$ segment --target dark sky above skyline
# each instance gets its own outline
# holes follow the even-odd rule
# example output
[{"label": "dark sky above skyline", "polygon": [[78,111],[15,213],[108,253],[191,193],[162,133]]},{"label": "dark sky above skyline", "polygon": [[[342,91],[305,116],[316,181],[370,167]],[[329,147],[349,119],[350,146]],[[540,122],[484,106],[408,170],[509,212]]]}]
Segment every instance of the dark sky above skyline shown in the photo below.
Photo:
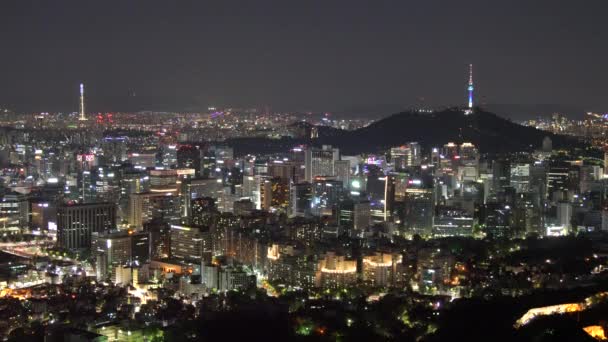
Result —
[{"label": "dark sky above skyline", "polygon": [[270,1],[264,0],[224,1],[47,1],[7,0],[0,2],[0,106],[29,111],[77,110],[78,83],[85,82],[88,107],[91,111],[115,111],[135,109],[199,109],[206,105],[263,106],[288,110],[340,111],[351,108],[393,105],[405,106],[425,103],[432,106],[464,104],[468,63],[474,63],[477,95],[482,102],[508,104],[571,104],[585,109],[602,110],[608,109],[607,84],[608,30],[604,23],[608,2],[599,0],[573,1],[526,0],[502,1],[385,1],[381,0],[357,1]]}]

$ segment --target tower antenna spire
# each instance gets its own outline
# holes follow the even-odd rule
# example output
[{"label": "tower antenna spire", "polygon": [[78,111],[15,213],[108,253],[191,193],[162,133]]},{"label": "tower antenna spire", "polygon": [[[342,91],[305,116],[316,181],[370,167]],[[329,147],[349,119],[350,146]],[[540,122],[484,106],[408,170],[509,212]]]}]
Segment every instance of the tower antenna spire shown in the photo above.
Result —
[{"label": "tower antenna spire", "polygon": [[473,64],[469,64],[469,74],[468,93],[468,109],[471,110],[473,109],[473,92],[474,88],[473,83]]},{"label": "tower antenna spire", "polygon": [[85,117],[85,113],[84,94],[84,85],[82,82],[80,85],[80,98],[79,115],[80,113],[79,120],[81,121],[85,121],[88,119]]}]

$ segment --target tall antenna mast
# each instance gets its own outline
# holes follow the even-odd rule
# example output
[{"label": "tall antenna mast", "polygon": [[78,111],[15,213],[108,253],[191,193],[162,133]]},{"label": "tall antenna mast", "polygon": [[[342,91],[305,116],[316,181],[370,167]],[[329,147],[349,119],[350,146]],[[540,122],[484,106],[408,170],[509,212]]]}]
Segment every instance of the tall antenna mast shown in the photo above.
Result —
[{"label": "tall antenna mast", "polygon": [[84,94],[84,86],[82,82],[80,85],[80,113],[79,120],[82,121],[86,121],[87,119],[85,116]]},{"label": "tall antenna mast", "polygon": [[473,64],[470,64],[469,67],[469,74],[468,93],[468,106],[469,110],[472,110],[473,108],[473,92],[474,88],[473,83]]}]

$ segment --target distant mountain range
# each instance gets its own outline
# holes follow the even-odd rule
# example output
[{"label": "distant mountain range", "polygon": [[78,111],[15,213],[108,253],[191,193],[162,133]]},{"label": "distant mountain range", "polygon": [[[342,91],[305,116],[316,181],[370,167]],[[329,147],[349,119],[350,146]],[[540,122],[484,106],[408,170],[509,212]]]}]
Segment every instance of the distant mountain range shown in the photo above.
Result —
[{"label": "distant mountain range", "polygon": [[[253,138],[231,139],[226,142],[235,148],[235,153],[239,155],[260,152],[272,153],[283,152],[298,144],[330,145],[340,148],[343,154],[375,153],[416,140],[424,147],[441,146],[449,142],[472,142],[484,153],[491,153],[529,151],[540,147],[544,138],[548,136],[552,139],[554,147],[581,147],[586,146],[573,137],[558,135],[523,126],[481,109],[477,109],[473,114],[465,115],[461,109],[447,109],[442,111],[431,113],[406,112],[398,113],[377,121],[366,127],[351,131],[342,130],[321,126],[317,127],[319,134],[318,139],[310,140],[308,135],[304,138],[291,138],[275,139]],[[308,124],[299,124],[298,130],[309,132],[311,128]]]},{"label": "distant mountain range", "polygon": [[[563,104],[511,104],[485,103],[480,106],[488,111],[511,120],[517,121],[521,121],[543,117],[549,117],[554,113],[560,113],[572,119],[582,119],[587,111],[592,111],[592,108],[584,108],[583,106]],[[386,116],[386,113],[391,113],[406,111],[410,108],[428,108],[423,105],[416,105],[408,106],[401,104],[386,104],[382,105],[356,106],[331,112],[334,118],[361,118],[380,119]],[[433,109],[437,111],[444,110],[450,106],[439,107],[430,105],[429,109]]]}]

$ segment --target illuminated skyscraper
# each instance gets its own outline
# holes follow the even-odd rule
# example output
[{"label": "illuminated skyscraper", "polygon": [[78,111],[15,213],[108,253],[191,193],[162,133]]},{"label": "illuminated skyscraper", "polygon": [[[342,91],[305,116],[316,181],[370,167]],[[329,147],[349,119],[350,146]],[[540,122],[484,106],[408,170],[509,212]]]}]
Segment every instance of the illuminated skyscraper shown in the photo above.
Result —
[{"label": "illuminated skyscraper", "polygon": [[177,190],[174,191],[137,193],[131,194],[129,198],[129,224],[134,228],[138,229],[142,228],[144,224],[156,219],[164,220],[164,222],[174,223],[178,223],[181,216],[180,209],[180,200],[177,194]]},{"label": "illuminated skyscraper", "polygon": [[211,260],[212,251],[211,234],[208,228],[190,227],[179,225],[171,225],[171,243],[170,245],[171,257],[181,259],[192,261],[201,261],[210,262]]},{"label": "illuminated skyscraper", "polygon": [[85,116],[84,94],[84,86],[81,82],[80,87],[80,99],[79,114],[80,112],[79,120],[82,121],[86,121],[87,119]]},{"label": "illuminated skyscraper", "polygon": [[401,170],[410,167],[415,166],[419,166],[421,162],[420,144],[416,142],[412,142],[398,147],[393,147],[390,151],[393,164],[396,169]]},{"label": "illuminated skyscraper", "polygon": [[340,159],[339,149],[326,145],[325,145],[320,149],[311,147],[305,150],[305,178],[307,182],[312,182],[316,176],[335,176],[334,166],[334,162]]},{"label": "illuminated skyscraper", "polygon": [[423,234],[427,235],[431,233],[435,208],[434,203],[433,191],[428,181],[424,181],[419,179],[409,179],[402,208],[399,217],[404,226],[410,233]]},{"label": "illuminated skyscraper", "polygon": [[313,216],[333,216],[339,203],[343,198],[343,183],[331,177],[325,177],[317,176],[312,183],[312,201],[311,206]]}]

